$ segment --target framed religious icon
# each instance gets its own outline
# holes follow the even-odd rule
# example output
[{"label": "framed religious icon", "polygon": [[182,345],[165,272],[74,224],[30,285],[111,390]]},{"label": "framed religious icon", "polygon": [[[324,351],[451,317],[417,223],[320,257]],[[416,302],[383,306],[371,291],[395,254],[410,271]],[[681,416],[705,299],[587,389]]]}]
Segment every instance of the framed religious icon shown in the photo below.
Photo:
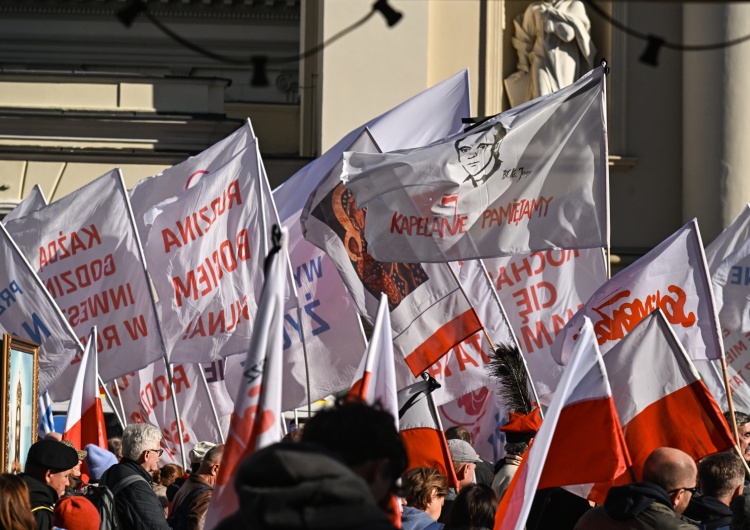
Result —
[{"label": "framed religious icon", "polygon": [[39,346],[33,342],[7,334],[2,334],[2,353],[0,357],[0,395],[4,399],[0,408],[0,460],[3,473],[19,473],[23,471],[29,447],[36,441],[37,435],[38,369]]}]

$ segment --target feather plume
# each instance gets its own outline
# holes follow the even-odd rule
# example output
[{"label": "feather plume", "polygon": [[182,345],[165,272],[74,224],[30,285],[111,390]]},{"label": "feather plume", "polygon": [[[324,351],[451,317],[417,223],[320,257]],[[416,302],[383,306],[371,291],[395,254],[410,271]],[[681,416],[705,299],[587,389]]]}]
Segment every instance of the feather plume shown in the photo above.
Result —
[{"label": "feather plume", "polygon": [[499,384],[498,395],[509,408],[513,411],[524,414],[530,413],[533,407],[529,389],[527,372],[520,352],[517,347],[507,344],[499,344],[491,357],[491,361],[487,367],[488,375],[496,380]]}]

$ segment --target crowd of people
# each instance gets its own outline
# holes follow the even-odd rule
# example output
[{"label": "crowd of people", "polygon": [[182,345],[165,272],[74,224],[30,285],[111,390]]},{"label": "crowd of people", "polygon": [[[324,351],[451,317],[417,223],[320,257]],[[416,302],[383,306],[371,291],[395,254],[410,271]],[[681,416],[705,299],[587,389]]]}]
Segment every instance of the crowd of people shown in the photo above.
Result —
[{"label": "crowd of people", "polygon": [[[529,445],[509,435],[506,447],[508,455],[494,464],[481,459],[474,449],[470,433],[461,426],[445,431],[453,468],[450,478],[431,467],[409,467],[406,449],[389,413],[350,399],[318,412],[305,426],[278,443],[257,451],[239,464],[233,478],[240,508],[216,527],[221,530],[250,529],[259,530],[346,529],[385,530],[400,526],[404,530],[478,530],[494,528],[496,512]],[[0,474],[0,528],[11,530],[94,530],[103,529],[163,530],[203,529],[225,446],[202,441],[191,450],[189,471],[171,463],[160,468],[162,432],[150,424],[131,424],[125,428],[121,439],[111,439],[108,451],[92,444],[81,450],[54,434],[31,445],[22,475]],[[610,488],[603,506],[596,506],[562,489],[537,492],[526,529],[750,530],[750,499],[745,495],[750,479],[750,415],[736,412],[742,458],[736,450],[708,455],[697,462],[677,448],[661,447],[652,452],[645,461],[640,482]]]}]

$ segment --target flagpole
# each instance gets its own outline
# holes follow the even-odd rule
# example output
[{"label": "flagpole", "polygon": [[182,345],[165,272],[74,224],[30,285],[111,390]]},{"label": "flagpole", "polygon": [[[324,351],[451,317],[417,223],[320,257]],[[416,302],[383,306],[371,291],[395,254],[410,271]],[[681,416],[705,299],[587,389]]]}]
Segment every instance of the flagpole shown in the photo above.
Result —
[{"label": "flagpole", "polygon": [[490,277],[487,269],[484,263],[483,259],[477,259],[482,270],[484,278],[497,304],[503,319],[510,332],[513,341],[520,354],[527,377],[529,386],[530,386],[535,400],[539,407],[540,417],[544,420],[544,416],[539,398],[527,363],[526,359],[516,335],[510,323],[498,293]]},{"label": "flagpole", "polygon": [[223,433],[214,401],[209,389],[207,380],[202,366],[200,363],[196,363],[196,367],[200,373],[202,382],[206,392],[212,413],[220,438],[222,444],[226,443],[225,442],[225,437]]},{"label": "flagpole", "polygon": [[[291,260],[291,252],[287,252],[287,269],[289,282],[291,285],[291,295],[295,301],[299,330],[299,334],[302,345],[304,366],[305,367],[306,389],[308,421],[312,417],[311,408],[311,390],[309,366],[308,354],[304,330],[302,315],[302,308],[300,307],[296,282],[293,272]],[[273,210],[276,221],[280,226],[282,225],[276,207],[264,167],[263,167],[256,141],[256,148],[258,165],[259,189],[259,194],[261,205],[261,210],[263,213],[264,197],[261,189],[264,188],[271,199],[270,206]],[[262,214],[262,229],[264,234],[270,233],[266,224],[266,219],[264,214]],[[268,256],[267,245],[267,234],[263,240],[266,245],[266,250],[265,255]]]},{"label": "flagpole", "polygon": [[605,206],[606,240],[606,261],[607,279],[611,278],[611,259],[610,236],[610,207],[609,164],[609,159],[608,142],[606,141],[607,119],[607,95],[606,86],[607,88],[606,78],[610,71],[606,60],[602,59],[601,66],[605,75],[602,78],[602,95],[604,99],[604,104],[602,105],[605,139],[603,143],[603,156],[604,172],[605,176],[604,181]]},{"label": "flagpole", "polygon": [[[729,413],[731,420],[731,424],[730,424],[733,436],[736,444],[740,443],[738,428],[736,420],[731,388],[729,382],[728,372],[726,360],[722,353],[721,361],[722,373],[726,390]],[[745,461],[743,456],[742,460]],[[748,470],[749,474],[750,470]]]},{"label": "flagpole", "polygon": [[171,365],[168,360],[164,338],[159,319],[157,315],[156,303],[151,287],[151,283],[145,258],[145,254],[135,222],[131,204],[120,169],[118,167],[117,172],[119,177],[118,182],[125,201],[129,220],[135,239],[152,304],[153,313],[157,331],[162,348],[163,358],[165,365],[168,383],[176,421],[183,469],[189,469],[187,463],[187,458],[184,447],[184,435],[182,423],[176,398],[176,394]]},{"label": "flagpole", "polygon": [[120,406],[124,422],[127,424],[127,414],[126,414],[123,402],[121,393],[119,388],[119,384],[117,383],[117,379],[115,379],[115,383],[114,387]]},{"label": "flagpole", "polygon": [[107,388],[106,384],[102,381],[101,377],[98,373],[98,365],[97,368],[97,379],[100,386],[104,391],[106,399],[116,416],[119,424],[124,430],[125,424],[116,406],[116,404]]}]

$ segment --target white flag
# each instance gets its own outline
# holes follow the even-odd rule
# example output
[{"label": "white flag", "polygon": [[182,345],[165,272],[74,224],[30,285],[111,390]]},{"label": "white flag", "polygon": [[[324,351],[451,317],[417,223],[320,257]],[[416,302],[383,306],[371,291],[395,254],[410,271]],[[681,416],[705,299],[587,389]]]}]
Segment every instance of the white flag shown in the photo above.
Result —
[{"label": "white flag", "polygon": [[284,303],[286,287],[287,251],[286,234],[284,230],[277,245],[267,257],[265,269],[266,274],[253,333],[249,346],[242,384],[235,400],[235,407],[220,468],[206,518],[206,529],[211,530],[223,519],[238,509],[238,501],[233,480],[237,467],[242,460],[259,449],[279,441],[282,436],[280,419],[281,415],[283,335]]},{"label": "white flag", "polygon": [[[93,324],[98,328],[98,353],[100,376],[106,381],[141,368],[164,355],[139,244],[129,209],[127,194],[119,170],[112,170],[83,187],[51,204],[5,225],[78,335],[85,338]],[[77,366],[71,366],[56,380],[51,392],[55,400],[68,399],[77,371]]]},{"label": "white flag", "polygon": [[722,357],[722,346],[714,300],[710,285],[697,221],[693,220],[634,263],[601,286],[578,313],[568,322],[553,344],[551,351],[554,358],[562,364],[566,363],[577,339],[585,316],[592,320],[600,351],[604,354],[656,308],[660,308],[693,359],[717,359]]},{"label": "white flag", "polygon": [[33,187],[27,197],[20,202],[15,208],[4,216],[3,223],[22,217],[33,211],[47,205],[47,202],[43,192],[38,184],[33,186]]},{"label": "white flag", "polygon": [[[481,326],[473,310],[450,273],[447,264],[383,263],[372,258],[363,230],[367,213],[356,204],[351,193],[336,178],[335,168],[310,197],[301,218],[306,238],[325,250],[336,265],[360,312],[369,322],[373,322],[378,305],[378,298],[382,292],[388,296],[395,348],[404,359],[415,377],[429,367],[451,348],[476,332]],[[373,151],[377,149],[367,130],[352,145]]]},{"label": "white flag", "polygon": [[601,67],[591,71],[574,84],[494,117],[477,127],[420,148],[383,154],[345,152],[342,179],[353,193],[360,207],[366,207],[368,216],[365,232],[373,258],[383,261],[416,262],[439,262],[517,254],[554,248],[570,249],[608,246],[608,213],[605,75]]},{"label": "white flag", "polygon": [[733,253],[747,240],[750,239],[750,204],[746,204],[741,213],[733,220],[731,224],[722,231],[705,249],[706,258],[709,271],[713,274],[721,263]]},{"label": "white flag", "polygon": [[[0,328],[13,335],[28,339],[40,345],[39,362],[39,391],[43,393],[62,372],[75,359],[76,353],[82,354],[83,346],[34,270],[9,235],[5,227],[0,224],[0,301]],[[58,400],[67,399],[70,389],[67,396],[58,395],[52,396]]]},{"label": "white flag", "polygon": [[[176,399],[180,413],[184,447],[187,453],[200,441],[219,443],[222,439],[221,433],[226,434],[233,409],[233,402],[224,385],[221,375],[223,361],[203,364],[173,364],[173,380]],[[161,427],[163,452],[161,464],[174,463],[182,465],[177,423],[165,366],[162,359],[145,368],[117,379],[107,384],[113,396],[121,395],[127,423],[149,423]],[[221,428],[220,432],[215,420],[201,375],[201,369],[206,377],[209,390],[214,403]]]},{"label": "white flag", "polygon": [[149,213],[154,219],[145,250],[154,285],[160,301],[160,319],[170,362],[207,362],[245,351],[251,335],[253,319],[257,310],[257,300],[262,284],[263,234],[259,198],[260,188],[257,146],[253,144],[212,175],[173,200],[160,203]]},{"label": "white flag", "polygon": [[194,186],[204,177],[224,165],[252,142],[255,138],[250,122],[248,119],[245,124],[232,134],[201,153],[163,171],[157,175],[145,178],[137,183],[130,192],[131,201],[137,228],[141,238],[145,242],[148,236],[151,222],[146,215],[149,210],[161,202],[177,196],[188,189]]}]

